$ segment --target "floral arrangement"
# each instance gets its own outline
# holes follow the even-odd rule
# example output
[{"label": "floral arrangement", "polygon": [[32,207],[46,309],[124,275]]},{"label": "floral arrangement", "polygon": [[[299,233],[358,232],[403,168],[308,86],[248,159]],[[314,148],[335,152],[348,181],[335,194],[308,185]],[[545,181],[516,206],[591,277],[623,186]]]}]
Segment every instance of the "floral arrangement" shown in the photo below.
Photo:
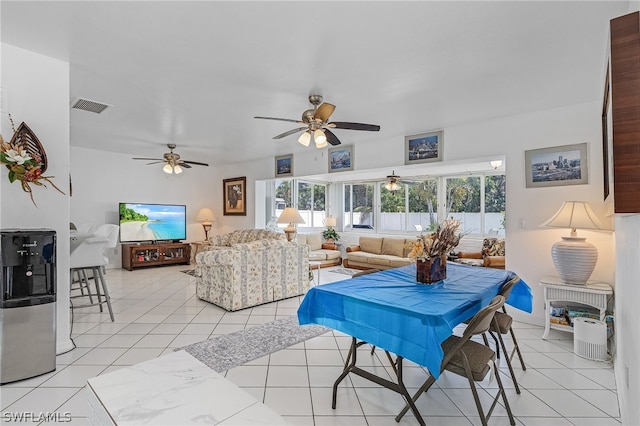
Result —
[{"label": "floral arrangement", "polygon": [[37,206],[33,197],[31,185],[46,187],[45,182],[48,183],[61,193],[64,194],[51,180],[53,176],[42,176],[44,163],[39,153],[29,153],[19,142],[14,142],[17,133],[14,126],[13,120],[9,117],[14,135],[14,138],[9,142],[5,142],[0,134],[0,163],[6,165],[9,170],[8,177],[10,183],[17,181],[21,182],[22,189],[29,194],[32,202]]},{"label": "floral arrangement", "polygon": [[445,221],[441,224],[438,224],[434,232],[424,235],[419,235],[416,241],[412,243],[408,243],[407,248],[411,248],[411,252],[407,256],[412,259],[424,261],[447,255],[458,245],[463,234],[458,232],[461,222],[451,219]]}]

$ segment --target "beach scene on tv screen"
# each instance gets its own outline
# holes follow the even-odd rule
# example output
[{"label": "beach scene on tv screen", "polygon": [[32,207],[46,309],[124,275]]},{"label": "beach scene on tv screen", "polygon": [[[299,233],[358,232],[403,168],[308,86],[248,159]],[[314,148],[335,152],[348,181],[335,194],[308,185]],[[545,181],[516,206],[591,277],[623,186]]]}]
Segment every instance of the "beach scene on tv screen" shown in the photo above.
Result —
[{"label": "beach scene on tv screen", "polygon": [[131,241],[138,241],[179,240],[186,238],[185,231],[185,206],[173,205],[131,204],[123,204],[120,204],[120,238],[122,242]]}]

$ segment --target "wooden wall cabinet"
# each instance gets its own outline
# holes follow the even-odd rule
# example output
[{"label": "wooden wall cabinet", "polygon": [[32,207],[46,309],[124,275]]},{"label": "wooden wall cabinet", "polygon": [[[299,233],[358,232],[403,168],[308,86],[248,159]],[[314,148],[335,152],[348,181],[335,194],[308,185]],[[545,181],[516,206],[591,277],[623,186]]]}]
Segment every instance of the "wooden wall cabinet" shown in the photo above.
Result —
[{"label": "wooden wall cabinet", "polygon": [[190,245],[187,243],[158,243],[154,244],[122,244],[122,268],[126,269],[130,271],[135,268],[149,266],[157,266],[173,264],[190,264]]},{"label": "wooden wall cabinet", "polygon": [[606,83],[603,107],[603,144],[605,183],[604,194],[608,213],[640,213],[640,12],[636,12],[610,20],[610,54],[608,64],[608,78]]}]

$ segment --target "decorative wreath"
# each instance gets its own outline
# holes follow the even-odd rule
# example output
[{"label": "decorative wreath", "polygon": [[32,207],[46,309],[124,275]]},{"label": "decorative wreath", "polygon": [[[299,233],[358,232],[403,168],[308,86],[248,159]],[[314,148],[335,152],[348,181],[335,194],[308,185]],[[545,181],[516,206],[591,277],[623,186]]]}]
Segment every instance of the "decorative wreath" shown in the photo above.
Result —
[{"label": "decorative wreath", "polygon": [[8,177],[11,183],[18,181],[20,182],[23,190],[28,193],[33,204],[37,207],[34,199],[31,185],[47,187],[47,183],[64,195],[64,192],[59,189],[51,180],[54,176],[42,176],[47,168],[47,159],[46,154],[42,145],[36,136],[26,124],[22,122],[16,131],[11,115],[9,117],[13,131],[13,135],[10,142],[5,142],[0,134],[0,163],[5,164],[9,170]]}]

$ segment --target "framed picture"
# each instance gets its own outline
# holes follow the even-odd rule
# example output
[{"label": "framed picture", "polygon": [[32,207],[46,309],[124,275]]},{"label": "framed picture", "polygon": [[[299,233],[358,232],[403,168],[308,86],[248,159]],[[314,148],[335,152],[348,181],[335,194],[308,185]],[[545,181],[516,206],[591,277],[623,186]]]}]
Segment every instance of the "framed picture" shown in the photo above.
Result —
[{"label": "framed picture", "polygon": [[284,155],[275,157],[275,177],[284,177],[293,176],[293,154]]},{"label": "framed picture", "polygon": [[587,143],[568,145],[546,148],[525,151],[525,161],[526,183],[526,188],[571,185],[584,184],[588,184],[588,172]]},{"label": "framed picture", "polygon": [[329,172],[336,172],[349,171],[353,170],[354,162],[354,149],[353,145],[348,146],[342,146],[328,149],[328,162],[329,160],[328,169]]},{"label": "framed picture", "polygon": [[223,194],[224,202],[223,215],[239,215],[246,216],[246,177],[237,177],[239,178],[223,179]]},{"label": "framed picture", "polygon": [[405,165],[410,164],[431,162],[442,161],[443,137],[443,131],[436,131],[409,136],[405,136]]}]

